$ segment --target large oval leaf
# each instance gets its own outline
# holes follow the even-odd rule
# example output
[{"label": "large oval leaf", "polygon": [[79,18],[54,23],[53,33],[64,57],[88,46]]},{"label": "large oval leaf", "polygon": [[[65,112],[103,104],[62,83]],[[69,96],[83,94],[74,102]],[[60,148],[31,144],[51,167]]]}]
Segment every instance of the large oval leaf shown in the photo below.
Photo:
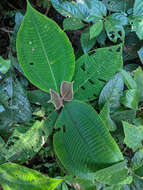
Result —
[{"label": "large oval leaf", "polygon": [[54,190],[57,185],[63,180],[59,179],[54,179],[48,178],[40,173],[34,170],[27,168],[23,166],[20,166],[16,164],[10,163],[6,163],[0,166],[0,183],[2,186],[4,190],[21,190],[19,189],[26,190]]},{"label": "large oval leaf", "polygon": [[59,160],[66,170],[72,174],[83,177],[91,177],[92,173],[100,169],[122,160],[123,160],[123,156],[114,140],[113,139],[99,116],[92,107],[86,104],[79,101],[73,101],[66,104],[63,109],[56,123],[55,128],[55,133],[53,139],[55,152]]},{"label": "large oval leaf", "polygon": [[122,50],[121,45],[118,45],[114,46],[96,49],[94,53],[92,55],[88,54],[86,54],[82,56],[77,60],[76,65],[75,74],[73,78],[74,82],[74,96],[76,99],[83,100],[91,100],[97,98],[106,82],[106,81],[110,80],[119,69],[122,68],[123,61],[122,60]]},{"label": "large oval leaf", "polygon": [[69,82],[72,78],[73,73],[75,64],[74,59],[74,55],[72,47],[66,35],[58,26],[55,22],[48,18],[44,16],[31,7],[30,3],[28,3],[26,15],[18,33],[17,42],[17,48],[18,58],[21,66],[24,72],[27,77],[34,85],[43,90],[48,92],[50,88],[54,89],[55,91],[59,91],[61,82],[64,80]]}]

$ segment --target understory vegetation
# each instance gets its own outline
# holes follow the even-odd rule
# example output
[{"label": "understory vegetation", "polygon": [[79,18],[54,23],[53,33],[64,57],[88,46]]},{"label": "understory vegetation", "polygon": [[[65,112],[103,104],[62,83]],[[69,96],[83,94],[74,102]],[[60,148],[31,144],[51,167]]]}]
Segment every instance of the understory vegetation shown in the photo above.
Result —
[{"label": "understory vegetation", "polygon": [[7,0],[0,2],[0,150],[0,189],[5,190],[126,190],[143,190],[143,184],[143,0],[34,0],[13,1]]}]

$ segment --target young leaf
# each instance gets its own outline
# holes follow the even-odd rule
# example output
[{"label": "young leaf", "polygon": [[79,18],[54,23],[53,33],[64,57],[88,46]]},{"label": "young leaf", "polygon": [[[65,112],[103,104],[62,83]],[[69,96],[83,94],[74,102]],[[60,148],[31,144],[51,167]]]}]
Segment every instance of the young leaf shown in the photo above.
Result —
[{"label": "young leaf", "polygon": [[72,101],[73,97],[73,82],[69,82],[63,81],[61,85],[60,89],[62,100],[67,101]]},{"label": "young leaf", "polygon": [[74,96],[76,99],[85,100],[91,100],[97,98],[106,82],[106,81],[110,80],[117,71],[121,68],[122,68],[122,49],[120,45],[116,45],[118,46],[113,46],[109,47],[96,49],[95,54],[94,51],[92,55],[90,55],[86,54],[82,56],[77,60],[75,74],[73,78],[74,84],[73,83],[74,89]]},{"label": "young leaf", "polygon": [[58,93],[51,89],[50,88],[51,101],[50,99],[49,104],[50,102],[53,103],[56,109],[57,110],[58,110],[64,106],[63,104],[63,100],[62,99],[59,95]]},{"label": "young leaf", "polygon": [[4,74],[9,70],[10,66],[10,60],[7,60],[3,59],[0,55],[0,73],[3,73]]},{"label": "young leaf", "polygon": [[73,49],[66,35],[58,26],[55,22],[39,13],[35,9],[31,7],[30,3],[28,1],[27,7],[27,11],[22,24],[18,33],[17,40],[17,48],[18,58],[22,69],[29,80],[36,86],[44,91],[49,92],[50,88],[59,93],[61,83],[63,80],[70,81],[72,77],[74,70],[75,65]]},{"label": "young leaf", "polygon": [[111,164],[116,163],[123,160],[123,156],[114,140],[113,139],[99,116],[92,107],[79,101],[71,101],[65,105],[55,125],[55,129],[56,131],[53,138],[54,149],[58,159],[67,171],[74,175],[81,177],[86,177],[84,178],[92,177],[94,172],[104,167],[110,166]]},{"label": "young leaf", "polygon": [[64,30],[77,30],[82,28],[86,25],[79,19],[74,17],[68,17],[70,18],[65,18],[63,22],[63,26]]},{"label": "young leaf", "polygon": [[103,29],[103,22],[101,21],[99,21],[97,22],[90,27],[90,39],[97,37],[102,31]]},{"label": "young leaf", "polygon": [[137,127],[134,125],[132,125],[126,122],[123,122],[124,132],[125,133],[125,137],[124,141],[126,145],[127,145],[130,149],[131,147],[134,152],[138,150],[138,149],[143,147],[142,143],[143,139],[143,126],[137,126]]},{"label": "young leaf", "polygon": [[7,163],[0,165],[0,183],[2,186],[4,190],[20,190],[18,189],[27,190],[54,190],[57,185],[62,182],[62,179],[55,179],[49,178],[34,170],[12,163]]}]

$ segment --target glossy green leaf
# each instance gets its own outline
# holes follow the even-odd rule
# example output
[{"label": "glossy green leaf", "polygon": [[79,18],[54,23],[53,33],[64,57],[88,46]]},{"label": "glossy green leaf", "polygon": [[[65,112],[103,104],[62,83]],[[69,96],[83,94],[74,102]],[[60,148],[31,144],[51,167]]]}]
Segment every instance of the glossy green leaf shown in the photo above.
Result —
[{"label": "glossy green leaf", "polygon": [[119,72],[118,74],[117,74],[105,85],[100,94],[99,99],[99,103],[100,107],[104,107],[102,106],[107,102],[109,103],[109,107],[111,112],[113,112],[119,108],[120,106],[120,99],[123,93],[124,84],[123,79],[123,78]]},{"label": "glossy green leaf", "polygon": [[96,180],[105,184],[109,185],[122,184],[126,184],[126,181],[129,176],[128,175],[128,170],[127,166],[126,161],[119,163],[114,165],[98,171],[95,174],[95,180]]},{"label": "glossy green leaf", "polygon": [[77,99],[84,100],[88,100],[97,98],[106,82],[106,81],[110,80],[117,71],[121,68],[122,68],[122,49],[120,45],[116,45],[118,46],[113,46],[105,48],[102,48],[96,49],[95,54],[94,51],[92,55],[90,55],[86,54],[82,56],[77,60],[75,74],[73,78],[74,84],[74,97]]},{"label": "glossy green leaf", "polygon": [[116,129],[116,125],[112,119],[111,120],[110,113],[110,109],[108,101],[104,106],[100,113],[100,116],[102,120],[105,124],[105,125],[108,129],[110,131],[115,131]]},{"label": "glossy green leaf", "polygon": [[94,172],[102,168],[118,162],[123,160],[123,156],[114,140],[113,139],[99,116],[92,107],[86,104],[79,101],[73,101],[66,104],[65,105],[56,123],[55,128],[55,133],[53,138],[54,150],[60,162],[65,169],[72,174],[81,177],[86,177],[84,178],[92,177]]},{"label": "glossy green leaf", "polygon": [[0,55],[0,73],[3,73],[4,74],[9,70],[10,66],[10,60],[7,60],[3,59]]},{"label": "glossy green leaf", "polygon": [[137,126],[130,124],[126,122],[123,122],[124,131],[125,135],[125,139],[124,140],[125,144],[135,152],[136,151],[140,148],[142,148],[143,144],[142,146],[143,134],[143,126]]},{"label": "glossy green leaf", "polygon": [[81,44],[81,46],[83,50],[84,53],[88,53],[90,50],[91,49],[92,49],[96,42],[96,39],[95,38],[91,39],[90,38],[90,30],[91,29],[87,28],[83,31],[82,31],[80,40]]},{"label": "glossy green leaf", "polygon": [[119,39],[122,41],[124,41],[125,36],[125,32],[123,26],[123,21],[119,19],[121,18],[116,16],[118,15],[114,14],[112,14],[106,18],[105,23],[105,29],[108,37],[111,41],[116,42],[117,42],[118,38]]},{"label": "glossy green leaf", "polygon": [[90,27],[90,39],[97,37],[102,31],[103,29],[103,22],[101,21],[99,21],[97,22]]},{"label": "glossy green leaf", "polygon": [[72,17],[76,17],[77,18],[85,21],[88,22],[101,20],[104,17],[102,16],[106,16],[107,11],[105,5],[101,2],[97,0],[87,0],[77,1],[79,0],[73,1],[65,1],[55,0],[51,0],[53,6],[58,12],[64,16]]},{"label": "glossy green leaf", "polygon": [[143,63],[143,46],[138,52],[139,57],[142,63]]},{"label": "glossy green leaf", "polygon": [[22,69],[27,77],[34,85],[43,90],[49,92],[50,88],[58,92],[59,92],[60,87],[62,80],[71,81],[74,70],[75,64],[74,59],[74,55],[72,47],[66,35],[58,26],[55,22],[39,13],[35,9],[31,7],[30,3],[28,3],[26,15],[18,33],[17,42],[17,48],[18,58]]},{"label": "glossy green leaf", "polygon": [[128,18],[126,13],[122,12],[120,13],[112,13],[110,18],[114,19],[113,20],[113,24],[115,21],[115,23],[119,23],[118,24],[123,26],[128,24]]},{"label": "glossy green leaf", "polygon": [[140,99],[142,102],[143,100],[143,70],[139,67],[134,73],[134,79],[136,83],[138,91],[139,91]]},{"label": "glossy green leaf", "polygon": [[130,73],[125,71],[126,70],[121,70],[121,73],[123,77],[125,83],[128,89],[137,89],[137,85],[135,81],[132,77]]},{"label": "glossy green leaf", "polygon": [[57,185],[63,181],[60,179],[55,179],[49,178],[34,170],[27,168],[23,166],[20,166],[16,164],[12,163],[6,163],[2,165],[0,165],[0,183],[2,186],[4,190],[20,190],[18,189],[27,190],[54,190]]},{"label": "glossy green leaf", "polygon": [[41,148],[45,143],[49,135],[48,130],[45,125],[44,121],[37,121],[30,127],[26,127],[22,126],[16,127],[13,133],[8,140],[8,141],[5,147],[7,151],[6,155],[6,159],[10,161],[17,161],[23,162],[28,160],[34,156]]},{"label": "glossy green leaf", "polygon": [[123,11],[124,12],[130,8],[132,8],[134,1],[135,0],[119,0],[121,1],[117,0],[102,0],[102,1],[106,6],[108,9],[109,10],[115,12],[122,12]]},{"label": "glossy green leaf", "polygon": [[136,110],[138,109],[138,106],[140,98],[139,91],[136,89],[131,89],[129,90],[125,90],[123,96],[122,98],[121,96],[121,103],[126,107]]},{"label": "glossy green leaf", "polygon": [[82,28],[86,25],[79,19],[74,17],[68,17],[70,18],[65,18],[63,22],[63,26],[64,30],[77,30]]}]

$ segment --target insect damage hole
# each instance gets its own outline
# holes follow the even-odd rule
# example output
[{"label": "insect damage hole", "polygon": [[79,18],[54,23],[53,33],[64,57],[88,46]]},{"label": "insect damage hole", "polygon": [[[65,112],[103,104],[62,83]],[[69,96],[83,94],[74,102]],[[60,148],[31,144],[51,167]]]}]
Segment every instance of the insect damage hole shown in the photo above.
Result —
[{"label": "insect damage hole", "polygon": [[82,88],[80,89],[85,90],[85,87],[83,86],[80,87]]},{"label": "insect damage hole", "polygon": [[121,48],[122,47],[118,47],[116,50],[116,52],[120,52]]},{"label": "insect damage hole", "polygon": [[84,72],[85,70],[85,64],[84,62],[81,66],[81,68]]},{"label": "insect damage hole", "polygon": [[35,64],[32,62],[30,62],[29,65],[33,66]]},{"label": "insect damage hole", "polygon": [[94,81],[90,79],[88,80],[90,84],[94,85],[96,83],[92,82]]},{"label": "insect damage hole", "polygon": [[110,37],[113,39],[115,38],[115,36],[114,31],[110,31],[112,32],[109,32]]},{"label": "insect damage hole", "polygon": [[66,127],[67,126],[63,125],[63,133],[67,132],[66,131]]},{"label": "insect damage hole", "polygon": [[118,33],[121,37],[122,36],[122,32],[120,31],[118,31]]}]

